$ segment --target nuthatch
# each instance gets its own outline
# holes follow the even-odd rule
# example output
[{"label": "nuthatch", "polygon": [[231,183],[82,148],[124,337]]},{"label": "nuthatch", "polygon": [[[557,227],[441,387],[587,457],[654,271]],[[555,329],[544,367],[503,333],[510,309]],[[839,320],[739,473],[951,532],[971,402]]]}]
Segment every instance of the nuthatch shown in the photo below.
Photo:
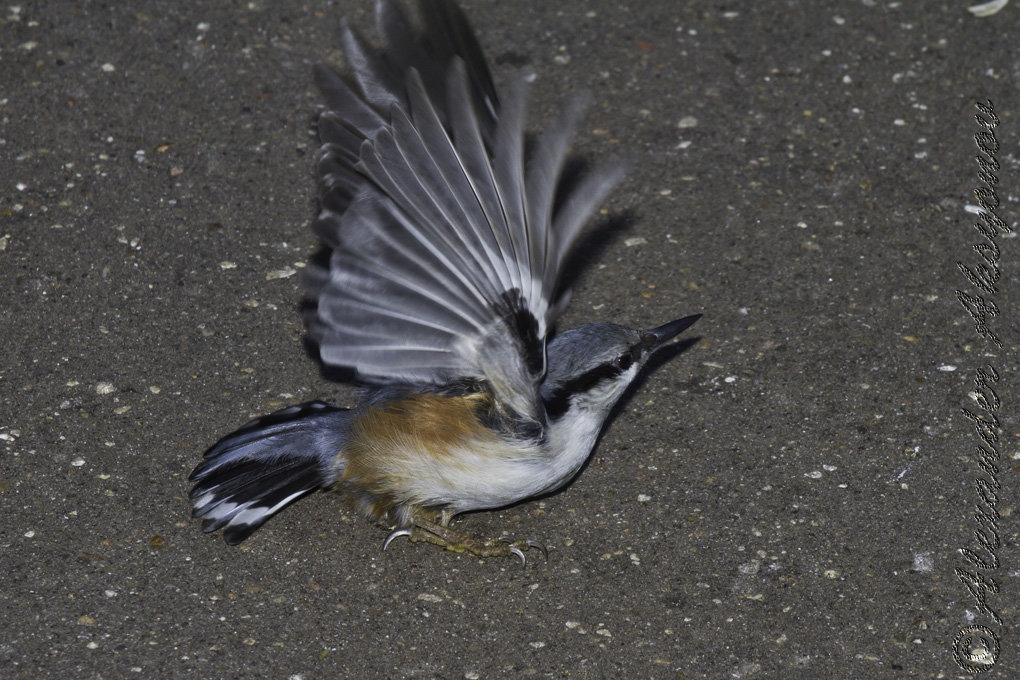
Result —
[{"label": "nuthatch", "polygon": [[554,335],[551,328],[568,300],[559,286],[565,261],[587,219],[623,173],[619,164],[601,167],[574,181],[563,181],[568,142],[583,107],[577,98],[533,144],[524,143],[525,81],[518,78],[507,98],[499,100],[485,58],[461,10],[448,0],[418,0],[420,29],[392,1],[378,0],[374,9],[383,47],[373,50],[357,32],[344,25],[341,44],[352,75],[343,78],[320,66],[314,74],[330,108],[318,118],[321,211],[312,227],[328,249],[328,262],[309,266],[308,332],[325,365],[348,368],[367,391],[362,404],[349,410],[314,401],[293,406],[255,420],[212,446],[191,476],[193,511],[207,533],[222,528],[227,543],[240,543],[279,510],[317,489],[339,489],[371,520],[395,526],[384,546],[399,535],[482,556],[517,554],[541,544],[527,540],[475,540],[448,527],[452,516],[467,511],[496,508],[557,489],[570,480],[588,457],[612,408],[652,353],[697,321],[696,314],[644,332],[596,322]]}]

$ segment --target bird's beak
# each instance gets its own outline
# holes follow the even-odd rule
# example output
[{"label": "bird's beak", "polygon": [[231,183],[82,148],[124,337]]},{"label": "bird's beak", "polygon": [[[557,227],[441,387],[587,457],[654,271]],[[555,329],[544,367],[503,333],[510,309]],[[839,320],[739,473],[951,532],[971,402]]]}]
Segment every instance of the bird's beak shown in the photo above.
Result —
[{"label": "bird's beak", "polygon": [[696,322],[702,315],[696,314],[673,321],[651,330],[645,331],[647,347],[649,351],[653,351],[673,339]]}]

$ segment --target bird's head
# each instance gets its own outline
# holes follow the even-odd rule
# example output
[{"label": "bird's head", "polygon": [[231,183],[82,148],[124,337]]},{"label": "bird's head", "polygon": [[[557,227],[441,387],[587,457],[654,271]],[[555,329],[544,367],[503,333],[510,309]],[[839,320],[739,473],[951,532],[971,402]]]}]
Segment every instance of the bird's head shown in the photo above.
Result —
[{"label": "bird's head", "polygon": [[684,331],[700,318],[700,314],[682,318],[647,331],[639,331],[609,323],[591,323],[565,332],[555,337],[548,345],[548,371],[541,388],[541,394],[549,419],[556,420],[568,415],[592,415],[604,418],[622,394],[635,378],[646,361],[654,352]]}]

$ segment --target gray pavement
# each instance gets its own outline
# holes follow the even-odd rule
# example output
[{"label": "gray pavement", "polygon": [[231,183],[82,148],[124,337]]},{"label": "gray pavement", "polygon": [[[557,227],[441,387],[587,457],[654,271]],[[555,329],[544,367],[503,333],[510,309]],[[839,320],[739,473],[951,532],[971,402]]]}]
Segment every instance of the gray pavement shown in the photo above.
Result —
[{"label": "gray pavement", "polygon": [[[299,269],[313,248],[314,62],[338,62],[336,26],[344,15],[368,29],[370,2],[101,3],[41,0],[0,8],[0,651],[4,678],[969,678],[961,660],[998,679],[1020,677],[1018,538],[1017,240],[999,235],[992,243],[973,228],[979,172],[974,101],[990,99],[997,115],[999,215],[1013,225],[1020,188],[1016,43],[1020,4],[979,20],[960,2],[742,3],[464,0],[500,81],[519,69],[536,75],[533,110],[540,121],[570,89],[588,89],[594,100],[576,147],[589,157],[630,155],[635,167],[605,207],[624,226],[591,246],[562,327],[603,319],[643,328],[702,310],[697,343],[651,372],[619,411],[581,477],[552,497],[457,520],[471,533],[539,538],[551,548],[548,561],[481,560],[403,541],[381,551],[385,530],[357,518],[336,495],[317,494],[286,512],[237,549],[201,532],[189,515],[186,477],[207,446],[252,416],[311,397],[351,404],[350,389],[326,380],[302,348]],[[977,265],[981,242],[1002,272],[992,299],[1003,313],[988,322],[1003,349],[980,336],[954,292],[977,293],[955,264]],[[979,466],[977,428],[960,410],[983,411],[1003,425],[992,456]],[[986,363],[997,370],[999,406],[974,379]],[[953,641],[966,633],[998,639],[999,650]]]}]

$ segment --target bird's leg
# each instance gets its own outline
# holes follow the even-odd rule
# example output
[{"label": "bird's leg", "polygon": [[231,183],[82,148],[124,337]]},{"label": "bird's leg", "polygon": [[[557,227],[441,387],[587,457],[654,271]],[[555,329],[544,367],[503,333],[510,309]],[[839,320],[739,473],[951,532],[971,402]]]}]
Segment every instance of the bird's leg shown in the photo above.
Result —
[{"label": "bird's leg", "polygon": [[414,526],[409,537],[411,541],[425,541],[455,552],[469,552],[480,557],[489,557],[515,554],[525,563],[523,551],[534,547],[547,555],[546,549],[538,542],[531,540],[513,540],[506,536],[486,541],[481,541],[447,527],[450,517],[444,512],[438,523],[419,517],[414,518]]},{"label": "bird's leg", "polygon": [[547,558],[547,551],[543,545],[534,540],[513,540],[506,536],[486,541],[480,541],[460,532],[451,529],[447,526],[454,513],[443,511],[436,522],[417,515],[413,519],[412,527],[399,530],[392,533],[384,544],[384,550],[393,538],[406,535],[412,542],[428,542],[458,553],[469,552],[480,557],[516,555],[525,563],[524,551],[533,548],[540,550]]},{"label": "bird's leg", "polygon": [[451,520],[454,517],[455,513],[452,509],[448,508],[443,508],[440,512],[439,524],[443,527],[448,527]]}]

